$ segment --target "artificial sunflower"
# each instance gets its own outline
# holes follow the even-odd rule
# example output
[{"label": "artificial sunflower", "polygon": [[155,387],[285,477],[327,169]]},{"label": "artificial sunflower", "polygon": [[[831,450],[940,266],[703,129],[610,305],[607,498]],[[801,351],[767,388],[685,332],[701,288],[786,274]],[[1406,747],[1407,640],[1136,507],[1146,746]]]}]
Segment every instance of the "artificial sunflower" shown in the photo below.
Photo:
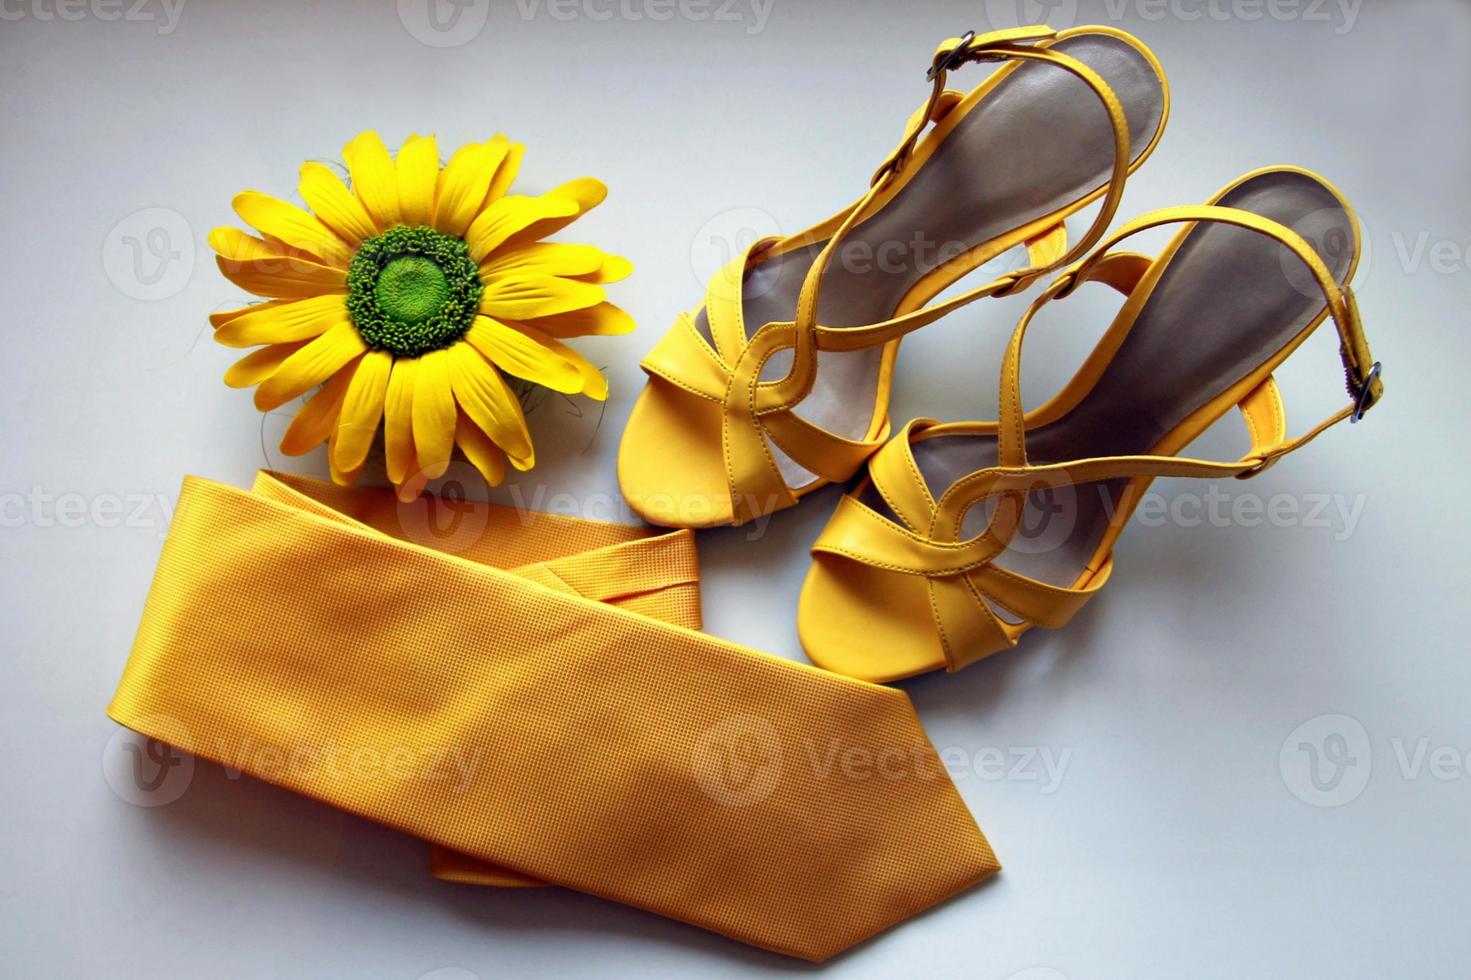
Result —
[{"label": "artificial sunflower", "polygon": [[225,226],[208,236],[221,270],[233,283],[267,301],[211,316],[217,342],[233,347],[263,346],[232,366],[224,378],[231,387],[255,387],[255,405],[268,412],[321,386],[294,417],[280,445],[285,454],[302,455],[327,440],[331,476],[342,485],[356,480],[382,422],[387,474],[403,500],[416,498],[427,481],[445,473],[456,445],[492,486],[502,481],[508,463],[524,471],[536,460],[520,403],[501,373],[563,393],[606,399],[607,383],[600,371],[561,340],[580,335],[625,333],[634,327],[630,316],[606,300],[603,285],[628,276],[631,263],[591,246],[541,241],[604,200],[606,187],[592,178],[576,179],[539,196],[507,195],[525,148],[501,135],[459,148],[442,168],[434,136],[411,136],[392,158],[377,133],[368,130],[344,147],[350,187],[320,162],[302,165],[298,190],[311,212],[257,191],[236,195],[233,208],[261,237]]}]

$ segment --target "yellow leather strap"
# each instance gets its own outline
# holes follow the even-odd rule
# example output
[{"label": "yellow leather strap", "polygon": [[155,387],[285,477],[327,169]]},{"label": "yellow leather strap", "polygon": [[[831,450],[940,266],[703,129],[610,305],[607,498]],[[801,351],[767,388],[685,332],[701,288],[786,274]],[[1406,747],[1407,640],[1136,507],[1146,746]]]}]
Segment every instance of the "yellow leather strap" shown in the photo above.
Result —
[{"label": "yellow leather strap", "polygon": [[[908,120],[903,140],[881,168],[867,194],[846,212],[806,273],[794,321],[764,324],[752,334],[744,321],[743,288],[746,272],[777,239],[756,241],[711,278],[703,306],[708,337],[684,315],[642,363],[646,370],[687,392],[722,405],[722,451],[734,523],[738,524],[796,501],[784,478],[773,447],[825,481],[844,480],[884,442],[887,419],[871,439],[844,439],[793,415],[793,410],[809,393],[816,376],[817,352],[854,350],[886,344],[968,303],[1022,287],[1083,254],[1104,231],[1117,208],[1132,161],[1128,126],[1121,104],[1102,77],[1084,63],[1045,46],[1055,35],[1049,28],[1028,28],[950,41],[937,54],[930,97]],[[1036,61],[1051,64],[1078,76],[1097,96],[1107,112],[1114,140],[1114,162],[1098,216],[1084,237],[1069,249],[1066,230],[1060,221],[1027,240],[1028,267],[941,302],[873,324],[835,329],[815,323],[820,278],[839,244],[901,172],[925,128],[946,116],[964,97],[943,87],[947,71],[962,63],[982,60]],[[781,379],[761,380],[761,374],[770,357],[791,349],[792,365]]]},{"label": "yellow leather strap", "polygon": [[[890,440],[868,460],[868,478],[870,484],[905,528],[922,535],[928,532],[934,523],[936,503],[913,457],[913,446],[936,421],[928,419],[917,419],[910,422],[895,439]],[[1238,405],[1248,429],[1253,454],[1262,453],[1279,444],[1286,438],[1285,410],[1274,379],[1270,376],[1247,394]],[[1132,252],[1112,252],[1091,264],[1084,274],[1090,280],[1104,283],[1126,296],[1132,293],[1153,263],[1149,257]],[[977,428],[995,433],[999,423],[976,423]]]},{"label": "yellow leather strap", "polygon": [[[949,670],[958,670],[984,657],[1014,645],[1026,625],[1060,628],[1106,583],[1113,565],[1109,558],[1081,589],[1053,586],[993,564],[1006,545],[994,535],[979,536],[966,541],[945,542],[901,527],[848,494],[844,496],[811,551],[815,554],[830,555],[893,572],[925,577],[938,637]],[[993,607],[1004,609],[1026,621],[1014,624],[1001,619]]]},{"label": "yellow leather strap", "polygon": [[1005,47],[1053,39],[1057,34],[1052,28],[1041,25],[992,32],[978,36],[972,31],[963,38],[950,38],[938,47],[926,78],[932,82],[931,92],[925,104],[912,114],[906,126],[905,135],[896,149],[875,172],[870,182],[872,187],[886,181],[906,163],[918,140],[929,124],[943,117],[945,111],[942,107],[948,96],[954,96],[956,101],[964,96],[944,89],[947,73],[967,61],[998,60],[986,56],[996,54]]},{"label": "yellow leather strap", "polygon": [[[1034,580],[994,564],[1018,530],[1028,494],[1043,487],[1146,474],[1238,476],[1308,440],[1325,425],[1299,440],[1288,440],[1285,414],[1275,380],[1269,375],[1237,403],[1251,436],[1251,451],[1240,461],[1229,463],[1161,456],[1106,457],[1035,466],[1026,463],[1024,435],[1028,419],[1020,407],[1020,346],[1030,320],[1045,303],[1087,281],[1103,282],[1126,296],[1133,293],[1155,262],[1137,253],[1101,250],[1060,277],[1026,314],[1014,334],[1003,365],[1001,418],[993,423],[972,423],[971,431],[996,434],[1001,464],[957,480],[936,502],[914,460],[913,447],[935,423],[918,419],[868,461],[869,484],[894,514],[892,521],[852,496],[846,496],[812,550],[889,571],[925,576],[938,639],[950,671],[1011,646],[1030,625],[1056,628],[1066,623],[1107,581],[1113,567],[1109,555],[1080,588],[1065,588]],[[963,540],[962,524],[971,507],[989,497],[1001,497],[985,532]],[[1315,252],[1296,250],[1322,282],[1333,283]],[[1194,209],[1174,209],[1173,215],[1190,220],[1215,220],[1223,216]],[[1356,315],[1340,304],[1340,309],[1358,331]],[[1148,225],[1151,215],[1133,223],[1137,231]],[[1255,219],[1232,212],[1233,223]],[[1013,619],[1002,619],[997,610],[1006,610]],[[1275,235],[1281,226],[1260,229]]]},{"label": "yellow leather strap", "polygon": [[[1000,415],[998,431],[999,470],[1027,468],[1024,413],[1020,389],[1020,356],[1026,330],[1038,311],[1052,300],[1068,296],[1080,283],[1091,280],[1113,246],[1141,231],[1167,224],[1210,222],[1228,224],[1269,236],[1288,248],[1305,265],[1324,294],[1328,312],[1340,334],[1340,346],[1351,394],[1365,393],[1358,407],[1369,408],[1382,396],[1382,384],[1373,365],[1351,288],[1338,284],[1314,248],[1293,229],[1247,210],[1212,205],[1166,208],[1143,215],[1123,225],[1095,253],[1065,272],[1033,303],[1017,325],[1003,359]],[[1114,464],[1102,459],[1068,463],[1088,479],[1104,479],[1122,476],[1192,475],[1209,477],[1254,475],[1277,459],[1302,446],[1333,425],[1355,414],[1356,404],[1350,404],[1298,438],[1285,438],[1285,423],[1280,415],[1267,430],[1260,424],[1265,415],[1281,405],[1274,388],[1248,399],[1248,423],[1253,435],[1253,451],[1235,462],[1223,463],[1152,456],[1120,457]],[[963,511],[977,501],[958,480],[951,509]],[[1265,446],[1260,441],[1263,430],[1271,432],[1275,440]],[[992,483],[986,495],[998,491],[999,484]],[[987,477],[977,474],[978,482],[987,482]]]},{"label": "yellow leather strap", "polygon": [[913,443],[918,436],[938,423],[931,419],[916,419],[908,423],[895,438],[890,440],[868,460],[868,481],[898,519],[909,531],[918,531],[928,527],[936,503],[913,455]]},{"label": "yellow leather strap", "polygon": [[[1256,457],[1267,452],[1287,438],[1285,409],[1275,378],[1270,375],[1237,403],[1250,437],[1250,456]],[[1120,251],[1108,251],[1075,272],[1069,291],[1088,281],[1106,284],[1126,297],[1132,294],[1154,264],[1155,259],[1139,253]]]},{"label": "yellow leather strap", "polygon": [[806,461],[808,469],[832,483],[847,480],[887,438],[889,429],[886,423],[871,440],[851,440],[838,436],[807,421],[790,410],[761,415],[763,431],[770,440],[793,460]]},{"label": "yellow leather strap", "polygon": [[[1049,265],[1016,271],[954,297],[872,325],[839,328],[819,326],[816,320],[822,275],[841,241],[866,214],[869,205],[901,170],[928,117],[928,111],[917,114],[923,125],[907,134],[899,149],[880,169],[869,193],[854,206],[809,267],[800,293],[794,323],[796,330],[792,367],[783,379],[760,383],[778,401],[790,407],[806,396],[816,375],[816,352],[861,349],[894,340],[978,299],[1022,289],[1061,264],[1065,265],[1086,253],[1103,234],[1117,210],[1132,160],[1128,124],[1121,103],[1103,78],[1085,63],[1045,46],[1029,46],[1021,41],[1044,41],[1054,36],[1050,28],[1038,27],[1001,32],[971,38],[964,44],[962,61],[1001,60],[1029,60],[1048,63],[1072,73],[1086,83],[1102,103],[1108,115],[1114,140],[1113,167],[1099,212],[1090,228],[1068,252]],[[937,101],[944,90],[945,68],[936,73],[930,103]]]},{"label": "yellow leather strap", "polygon": [[699,333],[688,314],[681,313],[670,330],[666,332],[641,362],[641,367],[648,373],[659,377],[689,393],[713,402],[723,402],[730,385],[729,369]]},{"label": "yellow leather strap", "polygon": [[814,552],[838,555],[864,564],[905,574],[928,576],[956,575],[980,568],[1003,551],[1005,547],[979,537],[961,542],[944,542],[922,533],[910,531],[890,521],[850,494],[841,498],[827,525],[813,546]]},{"label": "yellow leather strap", "polygon": [[[936,507],[936,527],[943,539],[946,529],[958,527],[966,512],[981,501],[998,496],[1006,497],[982,537],[992,542],[1007,543],[1017,527],[1026,494],[1040,482],[1066,486],[1109,479],[1171,476],[1248,478],[1287,454],[1302,447],[1333,425],[1376,403],[1383,393],[1377,365],[1373,365],[1351,289],[1337,283],[1313,247],[1292,229],[1250,211],[1214,205],[1162,209],[1140,216],[1121,227],[1094,253],[1057,277],[1022,316],[1003,357],[1000,416],[997,427],[999,465],[965,476],[951,485]],[[1049,302],[1067,296],[1109,262],[1109,249],[1142,230],[1168,224],[1208,222],[1229,224],[1274,238],[1304,263],[1325,296],[1327,315],[1333,318],[1341,337],[1341,352],[1355,401],[1297,438],[1288,438],[1275,384],[1246,394],[1242,408],[1253,436],[1252,450],[1240,459],[1227,462],[1147,454],[1074,460],[1040,466],[1028,465],[1025,447],[1026,420],[1020,390],[1020,351],[1028,327],[1038,311]],[[1265,444],[1264,432],[1273,440]]]},{"label": "yellow leather strap", "polygon": [[[1034,265],[941,302],[868,326],[837,328],[820,326],[815,319],[823,272],[846,234],[865,216],[870,204],[901,169],[918,137],[944,99],[944,67],[937,73],[929,102],[912,117],[904,142],[878,173],[870,190],[849,212],[807,270],[794,322],[766,324],[744,347],[734,369],[730,393],[746,392],[746,405],[732,406],[727,394],[724,437],[732,507],[738,523],[757,515],[749,512],[750,501],[773,500],[790,503],[793,497],[763,440],[769,427],[754,420],[789,410],[807,396],[816,377],[817,351],[855,350],[888,343],[980,298],[1009,293],[1083,254],[1101,236],[1116,211],[1131,164],[1129,130],[1121,104],[1103,78],[1083,62],[1044,47],[1029,47],[1016,42],[1051,38],[1051,29],[1038,28],[968,39],[959,60],[1034,60],[1053,64],[1079,77],[1095,92],[1108,114],[1115,142],[1113,169],[1100,211],[1089,231],[1070,249],[1066,249],[1065,230],[1053,228],[1028,245]],[[852,473],[842,464],[876,448],[879,439],[842,446],[831,440],[808,440],[806,450],[832,450],[807,456],[790,453],[797,462],[819,475]],[[775,350],[789,347],[793,350],[791,366],[783,379],[760,381],[760,369]],[[722,315],[719,320],[732,326],[718,328],[712,318],[712,332],[717,340],[734,330],[734,315]],[[730,299],[711,295],[712,304]]]},{"label": "yellow leather strap", "polygon": [[1060,277],[1065,282],[1054,298],[1064,298],[1083,280],[1090,264],[1096,263],[1121,241],[1144,230],[1168,224],[1210,221],[1229,224],[1272,237],[1291,250],[1308,269],[1324,294],[1330,315],[1340,335],[1340,352],[1351,397],[1364,399],[1360,414],[1375,404],[1382,394],[1383,385],[1374,369],[1375,362],[1363,330],[1355,296],[1349,285],[1337,283],[1314,247],[1291,228],[1249,211],[1213,205],[1202,205],[1161,209],[1138,217],[1123,225],[1089,257]]},{"label": "yellow leather strap", "polygon": [[[585,563],[574,558],[580,542],[626,532],[589,530],[586,523],[464,503],[453,534],[432,518],[448,503],[429,497],[421,510],[396,506],[389,491],[334,488],[265,477],[258,495],[193,478],[185,482],[132,651],[109,712],[116,721],[144,734],[518,874],[637,906],[789,955],[820,962],[990,875],[999,867],[903,694],[741,647],[637,612],[620,602],[593,601],[574,591],[622,592],[614,579],[630,573],[636,590],[663,580],[664,553],[644,568],[624,553]],[[505,533],[505,551],[538,567],[531,578],[494,567]],[[549,570],[562,584],[554,588],[537,577]],[[446,772],[446,757],[467,765]]]}]

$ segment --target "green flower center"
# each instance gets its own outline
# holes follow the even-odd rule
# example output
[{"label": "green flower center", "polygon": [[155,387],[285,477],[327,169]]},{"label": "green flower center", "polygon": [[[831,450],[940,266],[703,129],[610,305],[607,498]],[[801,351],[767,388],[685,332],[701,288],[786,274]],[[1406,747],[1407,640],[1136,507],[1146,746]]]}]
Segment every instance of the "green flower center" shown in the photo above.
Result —
[{"label": "green flower center", "polygon": [[385,350],[398,357],[412,358],[452,345],[471,327],[483,287],[477,268],[464,241],[426,227],[397,226],[364,241],[351,261],[348,274],[347,310],[354,325],[369,348]]},{"label": "green flower center", "polygon": [[417,324],[427,319],[439,310],[450,296],[449,284],[444,272],[433,261],[417,255],[406,255],[391,260],[379,273],[374,292],[378,307],[388,317],[402,324]]}]

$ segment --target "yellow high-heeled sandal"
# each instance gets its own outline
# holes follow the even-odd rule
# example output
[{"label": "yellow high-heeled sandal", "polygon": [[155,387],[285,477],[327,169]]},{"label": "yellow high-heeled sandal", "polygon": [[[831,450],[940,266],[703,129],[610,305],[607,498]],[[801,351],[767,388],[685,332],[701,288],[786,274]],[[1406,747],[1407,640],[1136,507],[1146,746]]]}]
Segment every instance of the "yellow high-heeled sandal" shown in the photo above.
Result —
[{"label": "yellow high-heeled sandal", "polygon": [[[1349,286],[1360,254],[1357,221],[1343,196],[1319,176],[1296,168],[1273,168],[1245,175],[1205,206],[1154,211],[1126,224],[1089,258],[1068,269],[1039,296],[1016,328],[1002,366],[999,420],[942,425],[926,418],[912,422],[869,461],[866,480],[841,502],[816,544],[800,602],[799,630],[804,647],[818,666],[868,680],[886,682],[941,668],[956,670],[1013,645],[1031,626],[1062,627],[1109,579],[1114,544],[1154,476],[1251,477],[1345,418],[1356,422],[1384,391]],[[1018,380],[1022,338],[1036,311],[1088,281],[1103,281],[1128,296],[1116,319],[1078,373],[1058,395],[1032,412],[1023,412]],[[1273,371],[1330,315],[1337,326],[1351,403],[1304,435],[1290,439]],[[1233,463],[1184,458],[1177,454],[1233,406],[1241,408],[1252,449]],[[1157,259],[1109,250],[1135,232],[1169,223],[1188,223]],[[1045,512],[1056,526],[1029,540],[1017,532]]]},{"label": "yellow high-heeled sandal", "polygon": [[[903,140],[875,174],[870,190],[854,205],[799,235],[758,241],[713,278],[703,306],[682,316],[642,364],[651,377],[629,419],[619,452],[619,484],[633,509],[651,523],[682,528],[737,524],[794,504],[807,492],[851,476],[888,435],[887,405],[900,337],[975,299],[1014,292],[1083,255],[1103,234],[1116,210],[1126,179],[1153,152],[1168,117],[1168,85],[1156,58],[1135,37],[1106,27],[1085,27],[1056,34],[1044,26],[947,40],[934,55],[929,99],[910,119]],[[979,265],[1024,244],[1031,264],[959,296],[925,307],[935,296]],[[1004,63],[969,95],[944,89],[947,72],[971,60]],[[1063,220],[1101,199],[1100,212],[1080,241],[1069,250]],[[894,248],[912,250],[898,263]]]}]

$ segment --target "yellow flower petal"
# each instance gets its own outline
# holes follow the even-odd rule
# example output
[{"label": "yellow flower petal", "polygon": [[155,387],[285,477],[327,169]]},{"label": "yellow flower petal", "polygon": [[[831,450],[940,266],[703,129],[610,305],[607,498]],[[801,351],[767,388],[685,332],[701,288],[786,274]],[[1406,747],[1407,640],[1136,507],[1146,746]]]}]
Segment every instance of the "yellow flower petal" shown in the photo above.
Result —
[{"label": "yellow flower petal", "polygon": [[511,236],[540,221],[565,216],[576,216],[576,203],[565,198],[545,195],[538,197],[513,196],[501,198],[482,211],[471,224],[464,237],[469,245],[472,259],[478,262],[508,240]]},{"label": "yellow flower petal", "polygon": [[628,277],[633,272],[633,265],[629,260],[620,256],[604,254],[601,266],[590,274],[577,276],[577,278],[596,283],[610,283],[620,281]]},{"label": "yellow flower petal", "polygon": [[525,151],[524,143],[510,142],[504,134],[498,134],[491,140],[492,144],[503,145],[507,151],[491,181],[481,206],[488,207],[504,196],[516,177]]},{"label": "yellow flower petal", "polygon": [[443,171],[439,172],[434,219],[434,227],[441,232],[458,237],[462,236],[482,207],[490,184],[507,152],[507,145],[503,142],[471,143],[457,150]]},{"label": "yellow flower petal", "polygon": [[218,256],[233,261],[250,261],[276,259],[284,260],[290,257],[291,251],[278,243],[271,243],[231,226],[222,226],[212,229],[207,238],[208,243]]},{"label": "yellow flower petal", "polygon": [[343,400],[355,375],[360,362],[349,365],[336,373],[307,403],[295,416],[286,431],[280,445],[280,451],[289,456],[299,456],[311,451],[331,436],[336,427]]},{"label": "yellow flower petal", "polygon": [[449,348],[449,372],[456,400],[473,422],[513,459],[532,459],[532,446],[520,405],[492,365],[468,344],[457,344]]},{"label": "yellow flower petal", "polygon": [[604,300],[605,292],[603,288],[595,284],[549,276],[528,276],[519,278],[503,278],[487,283],[480,299],[479,311],[488,316],[515,319],[542,317],[595,306]]},{"label": "yellow flower petal", "polygon": [[242,307],[226,311],[220,311],[209,315],[209,321],[213,327],[218,328],[231,321],[247,314],[254,313],[283,306],[295,301],[291,300],[271,300],[252,303]]},{"label": "yellow flower petal", "polygon": [[422,137],[414,134],[407,139],[397,154],[396,164],[400,213],[404,223],[413,226],[429,226],[433,219],[436,180],[439,169],[439,159],[436,141],[433,135]]},{"label": "yellow flower petal", "polygon": [[536,318],[530,322],[536,327],[553,336],[563,338],[591,335],[619,335],[632,332],[636,326],[631,316],[625,311],[611,303],[605,302],[590,307],[555,315]]},{"label": "yellow flower petal", "polygon": [[350,191],[330,168],[318,162],[306,162],[300,169],[298,191],[318,218],[331,229],[347,244],[354,247],[378,232],[372,219],[360,200]]},{"label": "yellow flower petal", "polygon": [[307,340],[320,335],[333,326],[348,320],[344,297],[339,294],[327,294],[311,298],[287,302],[283,304],[268,303],[231,318],[217,328],[214,335],[216,341],[226,346],[243,347]]},{"label": "yellow flower petal", "polygon": [[332,328],[289,356],[274,373],[257,388],[254,397],[257,408],[262,411],[270,411],[323,382],[367,349],[356,329],[346,322]]},{"label": "yellow flower petal", "polygon": [[269,346],[253,352],[233,364],[224,375],[226,385],[235,388],[243,388],[255,386],[273,375],[287,358],[305,346],[305,342]]},{"label": "yellow flower petal", "polygon": [[337,432],[335,429],[328,444],[328,455],[329,471],[332,481],[338,485],[346,487],[355,483],[363,468],[361,465],[354,469],[344,471],[335,464],[336,446],[338,438]]},{"label": "yellow flower petal", "polygon": [[354,192],[374,222],[377,229],[382,230],[401,222],[398,194],[397,171],[380,137],[376,132],[369,130],[360,134],[343,149],[343,156],[348,166]]},{"label": "yellow flower petal", "polygon": [[218,256],[216,261],[221,273],[240,288],[257,295],[273,298],[308,298],[327,293],[346,294],[346,272],[342,269],[328,267],[297,257],[277,257],[240,261]]},{"label": "yellow flower petal", "polygon": [[414,381],[414,393],[412,405],[413,434],[417,455],[418,469],[431,479],[441,476],[447,469],[453,451],[456,420],[456,405],[449,372],[450,351],[464,345],[455,344],[452,348],[432,351],[420,357]]},{"label": "yellow flower petal", "polygon": [[548,192],[551,195],[569,198],[578,204],[579,213],[586,213],[603,202],[606,198],[608,191],[606,185],[596,178],[584,177],[567,182]]},{"label": "yellow flower petal", "polygon": [[329,228],[313,215],[289,203],[256,191],[245,191],[236,195],[231,204],[241,219],[264,235],[294,249],[303,251],[331,266],[346,268],[351,259],[352,253],[348,246]]},{"label": "yellow flower petal", "polygon": [[546,333],[526,323],[508,322],[506,326],[526,335],[529,340],[557,355],[576,369],[579,375],[579,384],[575,391],[599,401],[606,400],[608,393],[608,383],[602,372],[578,352]]},{"label": "yellow flower petal", "polygon": [[459,411],[456,430],[456,441],[466,457],[479,471],[490,486],[497,486],[503,481],[506,470],[506,456],[494,443],[464,412]]},{"label": "yellow flower petal", "polygon": [[563,393],[577,393],[583,388],[583,378],[575,365],[547,347],[539,344],[526,333],[517,331],[489,317],[477,316],[463,338],[497,367],[511,374]]},{"label": "yellow flower petal", "polygon": [[584,277],[597,273],[608,257],[594,246],[560,243],[536,243],[516,250],[503,250],[488,258],[480,267],[482,278],[487,281],[498,277],[534,274],[575,277]]},{"label": "yellow flower petal", "polygon": [[396,495],[399,501],[404,504],[411,504],[420,496],[430,479],[421,471],[413,468],[406,476],[404,480],[395,486]]},{"label": "yellow flower petal", "polygon": [[406,476],[415,469],[416,457],[412,428],[412,404],[415,373],[418,360],[405,358],[394,361],[385,396],[384,419],[386,469],[389,479],[396,485],[403,483]]},{"label": "yellow flower petal", "polygon": [[[211,230],[207,242],[217,254],[217,265],[226,276],[249,291],[268,297],[302,298],[330,292],[345,293],[345,269],[322,264],[315,256],[276,240],[265,240],[250,235],[237,228],[222,226]],[[273,291],[273,282],[280,291]]]},{"label": "yellow flower petal", "polygon": [[606,198],[607,188],[602,182],[592,178],[581,178],[566,183],[546,193],[543,197],[566,201],[574,207],[570,213],[549,215],[514,233],[506,242],[509,247],[528,244],[537,241],[562,229],[599,204]]},{"label": "yellow flower petal", "polygon": [[388,351],[376,350],[363,355],[357,366],[346,393],[336,427],[336,437],[333,447],[333,463],[344,472],[361,469],[378,430],[384,407],[386,389],[394,359]]}]

